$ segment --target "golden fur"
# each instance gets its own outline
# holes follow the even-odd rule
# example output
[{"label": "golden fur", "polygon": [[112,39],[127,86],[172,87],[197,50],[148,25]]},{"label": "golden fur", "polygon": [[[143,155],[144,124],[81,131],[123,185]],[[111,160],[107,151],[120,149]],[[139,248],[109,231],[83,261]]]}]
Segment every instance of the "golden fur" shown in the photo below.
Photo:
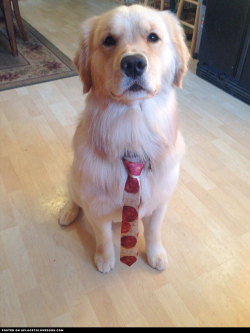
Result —
[{"label": "golden fur", "polygon": [[[139,216],[143,220],[148,262],[153,267],[160,270],[165,269],[167,262],[166,252],[162,244],[160,231],[167,204],[178,180],[180,159],[184,151],[184,143],[178,128],[178,119],[174,86],[181,87],[183,77],[186,72],[189,55],[184,39],[183,31],[174,15],[168,12],[160,12],[150,8],[137,5],[128,7],[122,6],[96,17],[91,18],[83,23],[79,50],[75,57],[74,62],[79,71],[84,87],[84,93],[88,93],[86,99],[86,106],[74,136],[74,159],[71,172],[69,188],[71,199],[61,211],[59,221],[61,225],[67,225],[73,222],[81,208],[93,228],[96,239],[96,247],[95,262],[99,271],[108,272],[114,267],[115,257],[112,239],[112,222],[121,220],[121,211],[124,186],[127,174],[122,162],[123,155],[131,154],[144,161],[145,166],[141,176],[141,201]],[[139,54],[145,59],[146,68],[140,78],[132,78],[125,75],[121,68],[121,62],[124,57]],[[148,36],[154,32],[160,39],[151,43]],[[104,40],[111,35],[115,45],[105,45]],[[130,88],[135,83],[140,85],[141,89],[134,91]]]}]

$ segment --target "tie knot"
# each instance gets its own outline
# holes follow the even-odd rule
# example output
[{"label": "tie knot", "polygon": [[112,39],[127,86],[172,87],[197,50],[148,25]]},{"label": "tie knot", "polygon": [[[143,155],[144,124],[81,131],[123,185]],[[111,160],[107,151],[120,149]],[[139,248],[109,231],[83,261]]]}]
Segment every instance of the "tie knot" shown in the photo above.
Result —
[{"label": "tie knot", "polygon": [[140,162],[133,162],[126,160],[128,159],[123,159],[123,162],[129,174],[133,176],[140,176],[142,170],[144,166],[144,164]]}]

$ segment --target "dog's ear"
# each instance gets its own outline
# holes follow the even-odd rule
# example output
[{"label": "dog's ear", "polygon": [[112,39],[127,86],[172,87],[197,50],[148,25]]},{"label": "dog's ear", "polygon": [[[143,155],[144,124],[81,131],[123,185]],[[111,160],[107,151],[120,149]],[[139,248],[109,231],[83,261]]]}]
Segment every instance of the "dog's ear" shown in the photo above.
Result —
[{"label": "dog's ear", "polygon": [[174,82],[173,82],[176,86],[181,88],[182,86],[182,82],[183,78],[187,71],[188,67],[188,62],[190,58],[190,54],[185,42],[185,35],[183,29],[175,15],[169,12],[163,11],[165,12],[160,12],[163,16],[165,22],[166,22],[169,33],[176,52],[175,67],[175,71]]},{"label": "dog's ear", "polygon": [[73,61],[80,75],[81,79],[83,83],[83,92],[86,93],[89,91],[92,85],[91,70],[91,59],[90,55],[91,51],[92,37],[93,33],[97,20],[98,17],[93,17],[83,22],[81,29],[80,43],[78,51],[77,51]]}]

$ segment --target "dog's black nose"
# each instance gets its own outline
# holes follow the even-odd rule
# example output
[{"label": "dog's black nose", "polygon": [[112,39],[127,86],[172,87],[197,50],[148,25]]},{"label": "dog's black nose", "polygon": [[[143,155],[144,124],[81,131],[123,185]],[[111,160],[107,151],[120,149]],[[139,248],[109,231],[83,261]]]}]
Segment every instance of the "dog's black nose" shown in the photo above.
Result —
[{"label": "dog's black nose", "polygon": [[121,66],[121,70],[129,77],[134,78],[141,76],[145,70],[146,66],[147,66],[146,59],[143,55],[137,54],[136,55],[124,56],[126,57],[122,58],[120,66]]}]

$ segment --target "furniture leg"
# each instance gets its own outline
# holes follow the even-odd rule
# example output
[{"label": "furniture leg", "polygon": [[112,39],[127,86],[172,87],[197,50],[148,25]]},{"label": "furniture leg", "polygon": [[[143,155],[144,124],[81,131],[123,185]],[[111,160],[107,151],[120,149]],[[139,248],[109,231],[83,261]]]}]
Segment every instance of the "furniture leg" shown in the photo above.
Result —
[{"label": "furniture leg", "polygon": [[197,37],[198,27],[199,15],[200,7],[200,3],[198,2],[196,9],[195,19],[193,33],[191,45],[190,52],[192,56],[193,56],[195,49]]},{"label": "furniture leg", "polygon": [[9,37],[11,48],[12,53],[15,57],[16,56],[18,55],[18,51],[15,36],[14,27],[11,9],[11,4],[10,0],[3,0],[3,4],[5,20],[6,24],[7,32]]},{"label": "furniture leg", "polygon": [[23,25],[22,20],[20,13],[18,2],[18,0],[12,0],[14,11],[15,15],[19,30],[21,34],[23,40],[26,41],[28,40],[26,32]]}]

